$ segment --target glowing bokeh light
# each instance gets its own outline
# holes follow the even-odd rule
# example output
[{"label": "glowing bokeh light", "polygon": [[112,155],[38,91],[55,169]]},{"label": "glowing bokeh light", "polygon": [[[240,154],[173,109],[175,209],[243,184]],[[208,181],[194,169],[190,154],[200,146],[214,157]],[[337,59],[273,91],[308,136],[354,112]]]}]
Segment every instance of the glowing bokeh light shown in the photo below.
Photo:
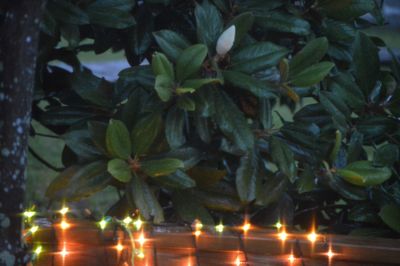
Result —
[{"label": "glowing bokeh light", "polygon": [[215,230],[219,233],[222,233],[224,230],[224,225],[221,223],[215,226]]},{"label": "glowing bokeh light", "polygon": [[146,240],[143,232],[142,232],[139,237],[137,241],[142,247],[144,244],[145,244]]},{"label": "glowing bokeh light", "polygon": [[23,216],[29,219],[33,218],[36,214],[36,212],[32,211],[25,211],[23,214]]},{"label": "glowing bokeh light", "polygon": [[203,224],[198,220],[196,220],[195,225],[195,229],[198,231],[202,230],[203,226]]},{"label": "glowing bokeh light", "polygon": [[38,256],[42,253],[43,249],[42,246],[38,246],[34,251],[34,253],[37,257]]},{"label": "glowing bokeh light", "polygon": [[140,230],[143,224],[143,222],[140,218],[139,216],[133,223],[135,227],[136,230]]},{"label": "glowing bokeh light", "polygon": [[124,247],[121,243],[118,243],[115,248],[118,252],[119,252],[123,251]]},{"label": "glowing bokeh light", "polygon": [[107,225],[107,221],[104,219],[102,219],[99,223],[99,228],[100,226],[101,230],[104,230],[105,229]]},{"label": "glowing bokeh light", "polygon": [[124,222],[125,226],[127,226],[133,222],[132,218],[128,216],[127,217],[123,219],[123,224]]},{"label": "glowing bokeh light", "polygon": [[32,226],[29,231],[30,231],[32,235],[36,233],[39,229],[39,226]]},{"label": "glowing bokeh light", "polygon": [[288,234],[287,235],[286,231],[283,231],[278,234],[278,238],[283,241],[287,240]]},{"label": "glowing bokeh light", "polygon": [[307,239],[311,242],[313,243],[317,241],[318,237],[318,236],[315,232],[311,232],[311,233],[307,235]]},{"label": "glowing bokeh light", "polygon": [[143,259],[145,256],[144,252],[142,251],[144,250],[140,250],[137,254],[137,257],[141,259]]},{"label": "glowing bokeh light", "polygon": [[336,254],[332,251],[331,247],[326,254],[326,255],[330,261],[335,255]]},{"label": "glowing bokeh light", "polygon": [[194,233],[195,236],[198,237],[201,235],[201,231],[200,230],[196,230]]},{"label": "glowing bokeh light", "polygon": [[284,226],[278,221],[275,225],[275,227],[279,230]]},{"label": "glowing bokeh light", "polygon": [[251,228],[251,224],[247,222],[246,221],[242,227],[242,231],[243,229],[244,233],[248,233],[246,232],[249,231]]},{"label": "glowing bokeh light", "polygon": [[290,254],[288,258],[289,263],[292,264],[296,261],[296,259],[294,255],[292,254]]},{"label": "glowing bokeh light", "polygon": [[242,263],[239,257],[240,256],[238,256],[235,261],[235,265],[238,266],[240,266]]},{"label": "glowing bokeh light", "polygon": [[64,246],[60,253],[60,255],[61,255],[64,260],[65,258],[69,253],[66,248],[66,244],[64,241]]},{"label": "glowing bokeh light", "polygon": [[69,228],[70,226],[70,224],[64,220],[62,220],[60,224],[60,228],[63,230],[65,230]]},{"label": "glowing bokeh light", "polygon": [[67,207],[63,207],[63,208],[59,210],[60,211],[58,212],[64,216],[69,212],[69,208]]}]

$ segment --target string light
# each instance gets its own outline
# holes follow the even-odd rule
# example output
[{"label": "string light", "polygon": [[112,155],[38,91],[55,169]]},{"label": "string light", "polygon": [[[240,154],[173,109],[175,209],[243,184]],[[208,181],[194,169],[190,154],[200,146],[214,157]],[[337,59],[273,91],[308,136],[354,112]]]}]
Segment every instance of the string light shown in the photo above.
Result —
[{"label": "string light", "polygon": [[246,232],[249,231],[251,228],[251,224],[247,222],[246,221],[242,227],[242,231],[243,229],[244,233],[248,233]]},{"label": "string light", "polygon": [[296,259],[293,254],[290,254],[288,258],[289,263],[292,264],[294,263]]},{"label": "string light", "polygon": [[25,211],[23,214],[24,217],[28,219],[29,219],[33,218],[36,214],[36,212],[32,211]]},{"label": "string light", "polygon": [[283,231],[278,234],[278,238],[283,241],[285,241],[287,239],[288,235],[286,232],[286,231],[283,230]]},{"label": "string light", "polygon": [[63,230],[65,230],[69,228],[70,226],[71,225],[64,220],[62,220],[60,224],[60,228]]},{"label": "string light", "polygon": [[60,253],[60,254],[63,258],[64,259],[68,254],[69,253],[66,248],[66,244],[64,241],[64,246]]},{"label": "string light", "polygon": [[201,231],[200,230],[196,230],[194,233],[195,236],[198,237],[201,235]]},{"label": "string light", "polygon": [[99,223],[99,228],[100,226],[101,230],[104,230],[106,227],[108,222],[104,219],[102,219]]},{"label": "string light", "polygon": [[313,243],[317,241],[318,237],[318,236],[314,231],[312,232],[311,233],[307,235],[308,240]]},{"label": "string light", "polygon": [[195,230],[199,231],[202,230],[203,226],[203,224],[198,220],[196,220],[195,223]]},{"label": "string light", "polygon": [[127,226],[133,222],[134,221],[130,218],[132,217],[127,216],[124,220],[123,218],[123,224],[124,222],[125,226]]},{"label": "string light", "polygon": [[69,212],[69,208],[67,207],[63,207],[63,208],[59,210],[60,211],[58,212],[64,216]]},{"label": "string light", "polygon": [[124,249],[124,246],[120,243],[118,243],[115,248],[116,248],[117,251],[120,252]]},{"label": "string light", "polygon": [[136,230],[140,230],[143,224],[143,222],[140,218],[139,216],[134,222],[133,224],[134,224]]},{"label": "string light", "polygon": [[142,231],[137,241],[142,247],[145,243],[146,241],[146,240],[144,236],[144,234]]},{"label": "string light", "polygon": [[328,251],[326,254],[326,255],[330,261],[335,255],[335,254],[330,247]]},{"label": "string light", "polygon": [[29,231],[30,231],[32,235],[36,233],[39,229],[39,226],[32,226]]},{"label": "string light", "polygon": [[142,251],[144,250],[140,250],[137,254],[137,257],[141,259],[143,259],[145,256],[144,252]]},{"label": "string light", "polygon": [[275,227],[279,230],[284,226],[278,221],[275,225]]},{"label": "string light", "polygon": [[235,261],[235,265],[237,266],[240,266],[242,264],[240,259],[238,255]]},{"label": "string light", "polygon": [[218,233],[222,233],[224,229],[224,225],[221,223],[217,225],[216,224],[215,229]]},{"label": "string light", "polygon": [[38,256],[42,253],[43,249],[42,246],[38,246],[34,251],[34,253],[37,257]]}]

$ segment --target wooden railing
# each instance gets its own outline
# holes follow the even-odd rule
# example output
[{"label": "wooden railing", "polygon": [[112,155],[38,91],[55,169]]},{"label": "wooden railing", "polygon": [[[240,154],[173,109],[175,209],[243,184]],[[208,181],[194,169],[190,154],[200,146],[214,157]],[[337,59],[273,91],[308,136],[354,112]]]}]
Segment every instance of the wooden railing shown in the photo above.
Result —
[{"label": "wooden railing", "polygon": [[400,265],[400,240],[345,236],[337,235],[317,235],[315,241],[310,241],[307,235],[298,233],[283,235],[271,230],[252,228],[245,233],[239,229],[227,229],[222,233],[217,233],[213,228],[209,230],[205,226],[197,236],[192,232],[191,228],[170,226],[155,226],[144,231],[132,233],[136,249],[132,250],[132,241],[123,230],[115,228],[108,228],[104,231],[99,229],[95,223],[68,221],[68,227],[62,229],[59,224],[43,226],[33,236],[28,239],[34,249],[40,246],[41,250],[33,265],[48,266],[87,266],[91,265],[106,266],[132,265],[132,253],[135,266],[180,266],[255,265],[299,265],[304,266],[341,265]]}]

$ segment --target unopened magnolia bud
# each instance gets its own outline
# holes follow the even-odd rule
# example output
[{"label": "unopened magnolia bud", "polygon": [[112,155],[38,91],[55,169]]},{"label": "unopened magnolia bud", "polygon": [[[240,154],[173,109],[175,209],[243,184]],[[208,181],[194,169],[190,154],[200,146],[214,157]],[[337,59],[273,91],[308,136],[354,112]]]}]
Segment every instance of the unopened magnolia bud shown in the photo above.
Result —
[{"label": "unopened magnolia bud", "polygon": [[222,33],[218,39],[216,47],[217,54],[221,56],[223,56],[230,51],[230,50],[233,46],[235,38],[236,30],[236,29],[235,25],[233,25],[227,29]]}]

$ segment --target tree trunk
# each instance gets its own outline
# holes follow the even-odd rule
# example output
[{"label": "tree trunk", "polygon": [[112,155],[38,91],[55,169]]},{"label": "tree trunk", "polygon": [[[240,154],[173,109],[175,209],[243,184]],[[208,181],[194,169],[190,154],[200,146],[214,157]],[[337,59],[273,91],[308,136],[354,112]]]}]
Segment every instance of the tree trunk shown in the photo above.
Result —
[{"label": "tree trunk", "polygon": [[14,0],[1,3],[2,7],[5,11],[3,20],[0,26],[0,106],[0,266],[25,265],[29,259],[25,250],[21,236],[22,224],[21,214],[24,208],[25,185],[27,161],[27,147],[31,116],[31,106],[35,77],[35,72],[38,44],[40,19],[46,0]]}]

